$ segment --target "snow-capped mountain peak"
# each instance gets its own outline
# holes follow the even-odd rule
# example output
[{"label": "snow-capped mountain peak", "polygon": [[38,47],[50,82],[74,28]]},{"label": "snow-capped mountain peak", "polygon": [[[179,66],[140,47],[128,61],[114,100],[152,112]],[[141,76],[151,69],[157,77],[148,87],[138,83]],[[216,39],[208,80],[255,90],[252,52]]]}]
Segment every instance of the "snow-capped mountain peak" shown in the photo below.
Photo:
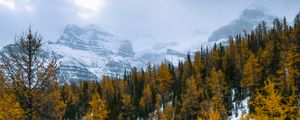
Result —
[{"label": "snow-capped mountain peak", "polygon": [[238,19],[234,20],[230,23],[227,25],[223,26],[216,30],[209,36],[208,41],[210,43],[215,43],[219,41],[223,41],[223,39],[227,39],[230,36],[234,36],[243,33],[244,31],[249,32],[254,29],[257,25],[263,21],[265,21],[267,24],[268,25],[272,24],[273,19],[274,21],[275,16],[271,15],[260,9],[250,8],[249,9],[245,9],[241,14]]},{"label": "snow-capped mountain peak", "polygon": [[242,13],[240,17],[239,18],[239,19],[243,19],[241,20],[252,22],[252,24],[256,25],[255,26],[261,22],[264,21],[268,23],[271,23],[275,18],[274,16],[269,14],[264,11],[257,9],[245,9]]},{"label": "snow-capped mountain peak", "polygon": [[[142,67],[144,65],[143,62],[136,57],[131,44],[128,40],[115,34],[115,33],[109,30],[93,25],[82,27],[74,25],[67,25],[64,30],[60,38],[55,42],[50,42],[43,44],[42,49],[45,53],[45,55],[49,55],[53,53],[57,57],[61,65],[59,72],[59,78],[65,80],[69,81],[86,80],[98,80],[104,75],[114,76],[117,75],[122,76],[126,67],[129,69],[134,66],[138,67]],[[11,44],[10,47],[16,47],[16,44]],[[1,52],[5,52],[6,47],[5,46]]]},{"label": "snow-capped mountain peak", "polygon": [[130,42],[124,38],[120,37],[116,35],[112,32],[96,26],[94,25],[90,25],[85,27],[81,27],[74,25],[67,25],[62,35],[56,42],[58,44],[70,47],[70,48],[82,50],[86,50],[94,52],[97,54],[118,54],[124,56],[133,56],[134,54],[132,46]]}]

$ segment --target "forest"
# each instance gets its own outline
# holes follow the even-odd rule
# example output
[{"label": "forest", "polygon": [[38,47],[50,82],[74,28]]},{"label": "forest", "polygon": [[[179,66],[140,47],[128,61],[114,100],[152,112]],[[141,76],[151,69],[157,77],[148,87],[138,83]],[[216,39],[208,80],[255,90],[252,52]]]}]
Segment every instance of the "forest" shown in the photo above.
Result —
[{"label": "forest", "polygon": [[[225,120],[230,116],[235,116],[240,108],[247,107],[250,111],[243,111],[242,120],[296,120],[300,119],[300,49],[300,12],[295,18],[293,24],[288,24],[286,18],[280,19],[276,18],[271,28],[263,21],[251,32],[229,37],[227,45],[216,44],[211,48],[203,47],[194,53],[188,53],[186,59],[175,65],[165,60],[159,65],[150,64],[144,69],[133,68],[125,72],[123,76],[104,76],[99,81],[83,80],[76,82],[70,82],[58,80],[59,65],[56,56],[46,57],[41,49],[43,39],[40,35],[29,30],[16,39],[17,48],[7,48],[7,54],[1,54],[0,77],[0,119],[8,120],[12,119],[21,120],[40,120],[45,119],[74,120],[78,119],[91,120],[133,120],[137,119],[144,120]],[[248,100],[248,106],[242,106],[242,100]]]}]

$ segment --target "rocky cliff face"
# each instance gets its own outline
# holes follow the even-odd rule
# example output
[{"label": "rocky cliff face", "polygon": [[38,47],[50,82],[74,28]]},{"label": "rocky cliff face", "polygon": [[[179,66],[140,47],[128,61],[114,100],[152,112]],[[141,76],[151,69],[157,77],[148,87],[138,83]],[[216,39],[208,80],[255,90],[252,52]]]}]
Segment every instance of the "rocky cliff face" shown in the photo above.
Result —
[{"label": "rocky cliff face", "polygon": [[117,36],[112,32],[96,26],[94,25],[90,25],[82,28],[75,25],[67,25],[62,35],[56,43],[57,44],[63,45],[69,47],[73,49],[89,51],[93,52],[97,54],[105,55],[109,55],[114,54],[119,55],[123,57],[134,56],[134,54],[133,49],[131,44],[128,40],[121,38]]},{"label": "rocky cliff face", "polygon": [[90,25],[85,27],[79,27],[75,25],[67,25],[61,37],[54,43],[49,43],[44,46],[44,50],[55,53],[58,56],[62,66],[61,71],[61,77],[65,79],[72,79],[76,80],[85,79],[99,79],[103,75],[122,75],[126,67],[128,69],[134,66],[140,67],[143,66],[143,62],[136,57],[131,44],[130,41],[118,36],[113,32],[106,29],[101,28],[94,25]]}]

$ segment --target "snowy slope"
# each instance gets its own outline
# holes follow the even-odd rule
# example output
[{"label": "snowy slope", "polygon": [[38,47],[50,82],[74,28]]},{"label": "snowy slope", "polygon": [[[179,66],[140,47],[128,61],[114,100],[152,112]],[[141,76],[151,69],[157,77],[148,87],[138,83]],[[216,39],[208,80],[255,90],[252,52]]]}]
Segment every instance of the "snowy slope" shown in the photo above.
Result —
[{"label": "snowy slope", "polygon": [[59,57],[59,60],[62,66],[61,71],[61,77],[65,79],[79,80],[82,79],[98,79],[105,75],[118,75],[122,76],[124,72],[125,68],[130,68],[134,66],[141,67],[144,65],[142,61],[135,57],[135,53],[134,53],[130,42],[122,37],[117,36],[114,32],[92,25],[84,27],[80,27],[75,25],[68,25],[65,29],[62,35],[56,42],[52,43],[50,42],[44,45],[43,49],[48,52],[52,52]]},{"label": "snowy slope", "polygon": [[[233,102],[232,104],[234,109],[231,111],[232,115],[227,118],[230,120],[239,120],[243,117],[249,113],[248,102],[249,104],[250,97],[247,97],[241,101],[239,105],[237,102]],[[232,92],[233,96],[236,96],[235,95],[235,91],[233,88]],[[232,101],[234,101],[234,97],[233,98],[232,96]]]},{"label": "snowy slope", "polygon": [[171,62],[175,65],[178,65],[178,61],[181,60],[181,61],[185,59],[186,57],[186,53],[179,51],[175,50],[178,45],[178,43],[174,42],[159,42],[152,45],[152,48],[142,51],[141,50],[137,56],[146,63],[156,64],[157,65],[162,63],[163,62]]},{"label": "snowy slope", "polygon": [[245,9],[239,17],[239,18],[233,21],[227,25],[223,26],[216,30],[209,36],[208,40],[208,44],[210,45],[217,42],[218,43],[222,42],[223,43],[226,38],[227,40],[229,36],[233,36],[233,37],[244,32],[244,31],[249,32],[254,29],[257,25],[263,21],[265,21],[269,27],[270,26],[271,26],[275,16],[269,14],[261,10],[253,8],[248,8],[250,9]]},{"label": "snowy slope", "polygon": [[[87,80],[98,80],[104,75],[115,76],[117,75],[122,76],[126,67],[128,70],[134,66],[139,67],[143,67],[144,63],[139,59],[138,59],[133,51],[130,41],[129,41],[124,38],[120,37],[113,32],[109,30],[92,25],[84,27],[80,27],[75,25],[68,25],[59,39],[55,42],[48,42],[42,45],[42,49],[49,57],[51,53],[57,57],[59,62],[61,66],[59,72],[59,77],[64,80],[70,81]],[[11,44],[10,47],[16,47],[15,44]],[[5,53],[5,48],[1,51]]]},{"label": "snowy slope", "polygon": [[186,55],[177,51],[170,49],[164,45],[160,44],[156,45],[155,50],[148,51],[143,53],[137,56],[134,51],[130,42],[126,39],[117,35],[116,33],[111,30],[92,25],[81,27],[74,25],[67,25],[64,30],[62,34],[58,40],[54,42],[48,42],[42,45],[42,50],[47,54],[54,54],[58,59],[61,66],[60,71],[59,77],[64,80],[70,81],[87,80],[99,80],[103,75],[114,76],[119,75],[121,78],[126,67],[127,71],[133,67],[144,68],[148,63],[155,64],[159,64],[163,61],[171,61],[176,65],[179,60],[185,59]]},{"label": "snowy slope", "polygon": [[161,64],[163,62],[172,62],[174,66],[175,65],[178,65],[178,62],[184,60],[186,58],[186,54],[172,49],[170,49],[166,48],[168,49],[158,51],[154,51],[148,50],[150,51],[145,51],[143,54],[139,55],[139,58],[146,63],[159,64]]}]

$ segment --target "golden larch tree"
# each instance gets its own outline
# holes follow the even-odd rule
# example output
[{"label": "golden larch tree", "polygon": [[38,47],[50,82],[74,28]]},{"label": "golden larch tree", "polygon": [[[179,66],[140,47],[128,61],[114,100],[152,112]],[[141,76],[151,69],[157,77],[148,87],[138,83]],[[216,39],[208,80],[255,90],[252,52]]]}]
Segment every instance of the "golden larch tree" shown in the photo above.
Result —
[{"label": "golden larch tree", "polygon": [[58,116],[52,116],[55,111],[54,108],[58,102],[53,100],[59,100],[52,97],[60,97],[60,94],[51,94],[57,90],[58,90],[58,86],[57,73],[59,65],[55,56],[50,53],[47,57],[45,52],[42,51],[41,47],[43,38],[36,33],[32,33],[31,29],[29,27],[29,31],[18,37],[16,44],[9,46],[5,49],[6,53],[1,55],[1,63],[0,67],[5,75],[4,83],[10,94],[14,96],[19,103],[21,107],[24,111],[25,119],[29,120],[38,119],[46,119],[52,118],[54,119]]},{"label": "golden larch tree", "polygon": [[256,59],[254,54],[252,53],[250,53],[250,55],[247,60],[246,63],[243,68],[242,73],[243,77],[242,75],[241,87],[246,89],[247,91],[248,92],[250,91],[248,90],[253,90],[258,83],[259,79],[261,79],[261,73],[262,69],[258,63],[258,60]]},{"label": "golden larch tree", "polygon": [[162,98],[162,102],[165,104],[167,101],[169,97],[170,92],[172,84],[173,83],[171,73],[167,65],[165,64],[161,64],[163,65],[160,65],[158,73],[158,78],[157,78],[159,82],[159,93],[160,93]]},{"label": "golden larch tree", "polygon": [[253,118],[256,120],[271,120],[269,119],[275,120],[279,120],[292,119],[294,118],[293,114],[297,112],[297,106],[294,106],[293,103],[295,99],[295,96],[291,96],[287,99],[286,99],[282,96],[280,91],[275,88],[275,83],[269,79],[264,83],[265,85],[262,92],[257,92],[257,94],[255,98],[249,103],[255,107],[255,109],[254,113],[250,113],[248,116],[248,118]]},{"label": "golden larch tree", "polygon": [[99,94],[97,93],[96,93],[91,97],[93,98],[89,101],[89,105],[88,112],[85,114],[84,119],[87,120],[104,120],[108,117],[109,113],[108,109],[107,111],[105,100],[101,98]]}]

